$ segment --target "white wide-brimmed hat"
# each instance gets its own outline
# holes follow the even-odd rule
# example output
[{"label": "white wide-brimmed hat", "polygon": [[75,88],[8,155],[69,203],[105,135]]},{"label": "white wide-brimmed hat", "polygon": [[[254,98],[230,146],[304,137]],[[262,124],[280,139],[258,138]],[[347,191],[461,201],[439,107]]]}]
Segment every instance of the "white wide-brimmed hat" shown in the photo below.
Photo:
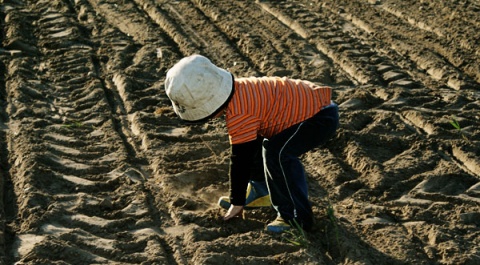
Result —
[{"label": "white wide-brimmed hat", "polygon": [[233,76],[227,71],[214,65],[210,60],[203,56],[199,55],[193,55],[188,57],[183,58],[170,69],[168,71],[166,75],[165,85],[166,93],[172,103],[175,112],[181,119],[189,121],[198,121],[206,118],[217,112],[228,100],[233,90]]}]

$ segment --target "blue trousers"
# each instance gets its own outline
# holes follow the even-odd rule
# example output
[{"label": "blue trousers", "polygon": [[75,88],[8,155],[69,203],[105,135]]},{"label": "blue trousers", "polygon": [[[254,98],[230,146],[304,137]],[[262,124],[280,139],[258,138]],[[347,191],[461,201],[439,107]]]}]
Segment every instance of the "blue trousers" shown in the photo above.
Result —
[{"label": "blue trousers", "polygon": [[333,137],[339,125],[338,105],[334,105],[323,109],[312,117],[283,131],[276,135],[268,139],[263,139],[262,147],[262,152],[264,173],[273,206],[279,215],[288,223],[294,220],[305,230],[310,230],[313,224],[313,214],[310,202],[308,198],[308,188],[304,169],[299,156],[316,147],[321,146]]}]

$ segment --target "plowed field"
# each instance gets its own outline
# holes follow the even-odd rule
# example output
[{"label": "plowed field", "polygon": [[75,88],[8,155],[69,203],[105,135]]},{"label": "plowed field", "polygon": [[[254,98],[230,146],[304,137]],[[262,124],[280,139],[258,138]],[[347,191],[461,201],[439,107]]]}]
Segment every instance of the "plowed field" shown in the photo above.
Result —
[{"label": "plowed field", "polygon": [[[480,2],[476,0],[349,0],[239,1],[188,0],[0,0],[0,194],[0,264],[326,264],[480,264]],[[341,110],[341,128],[328,145],[303,155],[316,221],[313,231],[306,235],[307,243],[299,246],[286,239],[300,242],[289,234],[277,235],[265,231],[265,225],[276,217],[273,209],[265,208],[246,212],[244,220],[222,221],[223,210],[216,204],[219,197],[228,194],[229,143],[223,119],[219,119],[200,125],[185,124],[176,117],[164,90],[165,73],[178,59],[196,53],[203,54],[238,77],[272,75],[300,78],[334,87],[334,97]]]}]

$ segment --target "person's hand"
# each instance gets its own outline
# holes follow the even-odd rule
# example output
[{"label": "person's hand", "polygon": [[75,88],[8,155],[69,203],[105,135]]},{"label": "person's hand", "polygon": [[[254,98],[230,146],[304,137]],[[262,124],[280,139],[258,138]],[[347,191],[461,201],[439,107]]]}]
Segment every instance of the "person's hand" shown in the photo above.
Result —
[{"label": "person's hand", "polygon": [[237,205],[231,205],[229,209],[224,217],[224,219],[225,221],[238,216],[242,217],[243,210],[243,206]]}]

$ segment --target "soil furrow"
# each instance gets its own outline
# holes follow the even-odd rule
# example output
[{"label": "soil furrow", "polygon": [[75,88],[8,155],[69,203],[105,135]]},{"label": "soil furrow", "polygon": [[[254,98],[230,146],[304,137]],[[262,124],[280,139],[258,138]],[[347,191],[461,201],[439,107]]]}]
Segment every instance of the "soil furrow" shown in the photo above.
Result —
[{"label": "soil furrow", "polygon": [[[315,35],[311,37],[332,56],[335,60],[354,73],[361,76],[367,76],[376,80],[367,81],[369,83],[377,83],[381,85],[391,87],[416,88],[421,86],[410,73],[389,53],[376,47],[378,42],[370,43],[371,37],[371,33],[363,24],[355,23],[350,23],[350,17],[348,13],[344,13],[343,10],[334,8],[327,3],[315,9],[315,13],[319,14],[324,13],[329,17],[328,23],[320,26],[314,25],[310,26]],[[333,14],[340,14],[336,18]],[[365,77],[361,78],[367,80]]]},{"label": "soil furrow", "polygon": [[[478,71],[469,71],[468,75],[465,75],[467,69],[461,70],[462,68],[458,69],[455,65],[464,64],[455,62],[455,55],[451,55],[452,50],[448,43],[445,43],[441,40],[437,40],[427,33],[415,29],[407,22],[399,21],[399,19],[391,14],[385,15],[379,14],[380,10],[376,9],[369,4],[356,1],[351,5],[345,5],[345,3],[337,2],[330,6],[336,10],[340,7],[346,6],[347,17],[355,24],[367,25],[375,32],[370,32],[378,38],[389,42],[391,47],[396,51],[406,57],[415,62],[420,68],[425,70],[435,80],[440,80],[453,89],[470,89],[479,85],[471,77],[478,79]],[[424,47],[420,50],[412,48],[419,44]],[[470,68],[470,63],[476,63],[473,61],[464,65]],[[468,58],[468,55],[462,54],[461,58]],[[362,10],[362,12],[357,12],[354,10]],[[389,23],[384,23],[387,18]]]},{"label": "soil furrow", "polygon": [[[279,15],[269,8],[266,4],[256,5],[244,2],[228,9],[237,10],[232,14],[241,14],[246,17],[252,17],[244,20],[247,21],[254,21],[260,18],[269,21],[262,25],[248,24],[249,31],[245,32],[247,28],[247,23],[232,23],[232,25],[227,25],[216,22],[218,28],[222,29],[243,53],[250,58],[262,74],[271,75],[288,75],[297,78],[306,78],[321,83],[331,83],[333,77],[343,83],[346,79],[332,67],[328,58],[302,37],[302,32],[296,32],[292,31],[278,20]],[[195,2],[201,10],[215,21],[219,20],[217,14],[226,13],[217,7],[212,3],[203,1],[199,2]],[[253,57],[249,54],[249,50],[255,49],[250,45],[256,45],[264,51],[264,57]],[[234,16],[226,21],[234,21],[239,18]],[[264,13],[263,9],[269,10],[269,13]],[[284,54],[287,50],[292,52]],[[240,75],[248,75],[248,72]]]},{"label": "soil furrow", "polygon": [[[130,152],[138,159],[142,157],[143,152],[147,152],[147,149],[141,149],[146,145],[138,144],[135,129],[128,117],[138,111],[147,111],[151,112],[161,99],[157,96],[161,93],[153,82],[158,78],[154,72],[158,69],[165,69],[171,66],[171,60],[176,60],[180,57],[171,52],[172,48],[166,48],[172,46],[164,42],[165,36],[158,34],[154,45],[146,45],[139,49],[134,48],[136,44],[127,36],[123,34],[116,34],[114,42],[103,42],[97,52],[98,59],[96,66],[97,75],[111,77],[105,79],[104,83],[110,102],[110,106],[119,116],[117,123],[117,131],[121,131],[124,141],[131,146]],[[148,202],[150,218],[158,224],[170,222],[170,217],[165,216],[163,211],[167,211],[165,206],[167,198],[155,186],[153,190],[146,192],[145,198]],[[149,240],[150,252],[159,251],[159,258],[165,258],[164,263],[181,263],[182,257],[168,251],[179,248],[175,243],[170,244],[168,239],[160,238],[156,244]],[[112,30],[107,27],[97,29],[92,37],[105,40]],[[159,21],[155,9],[151,9],[147,4],[141,4],[142,8],[152,17],[152,13],[155,21]],[[149,63],[150,58],[155,58],[159,60],[159,64],[155,63]],[[113,11],[109,10],[104,14],[108,16]],[[142,158],[140,162],[147,161]],[[133,161],[131,156],[128,160]]]},{"label": "soil furrow", "polygon": [[[233,71],[247,71],[250,69],[246,68],[250,63],[235,46],[231,44],[232,40],[214,24],[218,17],[209,17],[203,13],[190,2],[180,2],[173,4],[166,3],[162,6],[164,12],[171,14],[168,18],[174,24],[181,29],[174,30],[166,23],[159,21],[164,29],[170,36],[174,36],[180,31],[188,32],[187,36],[191,39],[190,43],[198,43],[196,53],[203,53],[214,61],[221,62],[225,59],[225,65]],[[155,20],[158,21],[156,13],[150,12]],[[152,6],[149,0],[149,6]]]},{"label": "soil furrow", "polygon": [[[113,26],[118,29],[126,35],[131,37],[140,43],[144,43],[147,41],[151,41],[155,42],[159,39],[158,29],[146,19],[143,13],[133,1],[125,1],[121,4],[107,2],[94,0],[89,0],[93,10],[99,14]],[[143,30],[138,30],[140,28]]]},{"label": "soil furrow", "polygon": [[170,45],[165,45],[165,48],[168,46],[172,46],[173,43],[176,43],[175,51],[178,50],[185,54],[189,54],[198,52],[199,45],[193,38],[189,36],[188,31],[175,23],[173,18],[168,14],[169,12],[164,9],[165,4],[158,5],[151,1],[147,0],[136,0],[136,3],[141,6],[152,20],[165,32],[168,37],[158,37],[157,40],[164,42],[163,40],[167,39],[164,44],[168,41]]},{"label": "soil furrow", "polygon": [[[103,262],[107,260],[136,263],[141,262],[161,262],[166,255],[159,241],[159,236],[138,234],[132,228],[148,228],[153,221],[149,218],[144,219],[141,213],[149,213],[149,207],[144,196],[144,203],[133,205],[142,198],[131,199],[127,198],[127,189],[142,190],[142,184],[146,178],[140,173],[132,174],[124,168],[119,174],[120,181],[111,181],[104,185],[96,185],[93,189],[82,188],[82,184],[87,183],[97,175],[107,175],[124,163],[129,156],[127,144],[114,121],[107,126],[100,126],[110,119],[111,113],[106,112],[113,108],[114,102],[109,101],[102,84],[89,73],[97,73],[91,52],[81,49],[76,52],[66,50],[61,56],[66,63],[56,63],[42,79],[36,86],[37,90],[28,90],[26,85],[21,93],[13,93],[16,84],[36,84],[32,75],[28,81],[16,71],[9,71],[12,77],[16,77],[19,83],[9,82],[7,90],[13,97],[9,109],[21,109],[22,105],[35,100],[35,104],[43,107],[37,111],[37,116],[49,124],[64,123],[65,129],[57,130],[48,127],[31,129],[19,117],[11,122],[18,125],[18,132],[29,131],[28,135],[12,131],[10,137],[11,160],[19,166],[12,170],[16,194],[26,194],[25,207],[19,208],[19,214],[24,218],[30,217],[30,221],[17,221],[20,229],[12,246],[14,260],[33,261],[42,259],[61,260],[75,264],[87,262]],[[74,197],[65,204],[56,204],[54,198],[59,192],[77,190],[90,193],[101,191],[97,196],[103,201],[110,197],[107,193],[125,194],[119,198],[130,202],[129,209],[121,210],[120,215],[109,221],[100,218],[93,210],[98,207],[95,203],[86,208],[88,215],[77,217],[76,213],[68,214],[70,206],[81,204],[82,200]],[[47,22],[38,28],[38,35],[43,36],[40,44],[45,57],[39,64],[21,65],[26,70],[35,69],[36,65],[46,65],[50,64],[49,53],[51,48],[67,47],[70,42],[78,42],[83,36],[69,33],[77,31],[68,28],[77,29],[74,22],[65,24],[67,30],[55,29],[55,34],[62,32],[71,37],[63,40],[66,45],[59,43],[53,46],[54,39],[61,36],[47,34],[52,31]],[[67,113],[58,113],[59,106],[50,100],[55,92],[55,85],[66,88],[68,79],[76,75],[88,77],[77,81],[79,90],[91,91],[83,97],[72,98],[68,93],[64,93],[63,106],[79,114],[71,125]],[[60,147],[63,151],[56,154],[41,151],[49,147],[49,142],[41,142],[41,136],[46,132],[58,134],[58,138],[65,138],[77,131],[85,135],[77,149],[70,149],[56,141],[54,147]],[[83,152],[82,146],[93,146],[97,136],[102,136],[106,145],[88,159],[82,159],[77,154]],[[131,233],[138,242],[137,246],[121,243],[124,239],[118,235],[105,244],[93,245],[87,242],[100,241],[106,236],[118,233]],[[78,250],[70,249],[70,256],[56,256],[54,240],[58,243],[79,246]],[[162,255],[149,257],[144,254],[147,244],[160,246]],[[68,224],[83,229],[67,231],[60,227],[55,228],[55,220],[59,221],[66,217]],[[49,15],[39,16],[41,21],[45,16],[67,22],[69,17],[59,12],[55,17],[51,7]],[[35,238],[27,231],[37,226],[39,233]],[[130,231],[118,230],[119,227],[130,227]],[[36,252],[36,248],[43,248],[46,252]],[[110,106],[101,108],[94,107],[98,104]],[[98,114],[89,116],[86,110]],[[88,235],[95,230],[96,237]],[[125,248],[131,248],[125,256]],[[72,59],[84,57],[82,61]],[[83,220],[75,224],[74,219]],[[62,116],[67,119],[60,119],[55,116]],[[34,206],[35,212],[29,209]],[[84,258],[78,259],[79,254]],[[26,178],[21,181],[20,176]],[[88,253],[95,254],[88,257]]]},{"label": "soil furrow", "polygon": [[466,145],[456,145],[452,147],[452,155],[468,170],[467,172],[480,178],[480,164],[479,157],[475,154],[475,150],[473,150],[470,146]]},{"label": "soil furrow", "polygon": [[[470,33],[477,32],[480,28],[480,22],[468,19],[477,16],[480,8],[477,4],[467,2],[457,5],[453,8],[440,1],[427,2],[409,1],[404,1],[400,3],[394,3],[387,1],[380,6],[387,11],[421,29],[435,33],[439,39],[443,39],[452,44],[450,48],[458,49],[459,48],[464,49],[472,53],[476,52],[475,47],[478,40],[478,35]],[[453,30],[461,27],[464,30]],[[412,12],[417,10],[421,12]]]},{"label": "soil furrow", "polygon": [[[262,7],[272,13],[275,17],[280,18],[285,22],[292,20],[297,21],[298,25],[289,23],[285,24],[299,35],[307,35],[310,43],[314,43],[317,49],[323,54],[327,56],[344,71],[356,82],[363,84],[368,83],[379,83],[379,80],[373,80],[371,74],[366,73],[363,64],[365,63],[364,56],[371,57],[370,51],[366,50],[361,51],[362,48],[343,32],[341,28],[333,25],[329,20],[330,14],[308,14],[308,11],[302,10],[300,6],[292,7],[286,2],[277,3],[280,7],[274,8],[266,4],[262,4]],[[280,10],[287,10],[294,9],[293,16],[291,19]],[[362,60],[362,66],[356,62],[356,58]],[[323,13],[323,8],[319,10]]]},{"label": "soil furrow", "polygon": [[[86,174],[105,174],[111,171],[112,166],[114,166],[118,163],[117,159],[121,157],[128,157],[119,153],[113,161],[104,161],[109,164],[102,165],[97,163],[90,165],[75,162],[71,159],[77,160],[76,154],[69,154],[56,157],[47,153],[39,154],[37,150],[28,152],[33,155],[38,154],[36,158],[34,156],[33,161],[27,160],[26,162],[32,162],[41,167],[50,168],[62,173],[60,174],[67,174],[84,178]],[[24,176],[31,181],[36,181],[36,175],[42,175],[50,179],[50,183],[44,181],[40,187],[32,182],[33,190],[37,189],[41,192],[44,190],[49,190],[49,193],[55,194],[55,191],[59,189],[72,190],[76,186],[71,184],[73,183],[62,185],[62,182],[52,176],[48,177],[47,172],[40,171],[38,174],[29,174]],[[118,192],[118,188],[110,185],[109,189],[102,191]],[[42,214],[42,219],[48,222],[49,218],[48,209],[46,213]],[[43,231],[47,234],[56,235],[55,231]],[[89,189],[90,193],[102,188],[99,186],[93,189]],[[24,155],[21,153],[17,153],[19,148],[13,148],[19,156]],[[20,246],[20,253],[25,253],[26,250]],[[107,127],[103,129],[107,129],[110,128],[110,134],[112,134],[113,127]],[[117,183],[117,185],[125,185],[123,181]],[[51,218],[56,218],[57,215],[53,214]],[[90,161],[100,161],[98,158]],[[130,224],[124,224],[124,226],[133,226]],[[101,156],[109,153],[102,152]],[[55,188],[48,185],[53,185],[58,186]],[[49,157],[46,161],[43,156]],[[22,238],[29,234],[19,236]],[[61,234],[56,236],[61,239]],[[35,204],[35,203],[33,198],[31,203]],[[75,204],[75,200],[70,203]],[[109,233],[108,228],[105,232]],[[48,146],[48,142],[44,145]],[[91,145],[92,141],[88,144]],[[113,164],[110,162],[116,162]],[[137,221],[133,221],[134,224]],[[41,256],[37,256],[39,259]],[[31,134],[29,138],[31,139]]]},{"label": "soil furrow", "polygon": [[[252,22],[256,20],[254,18],[264,15],[254,3],[248,2],[236,3],[236,2],[220,4],[210,1],[195,1],[195,4],[209,17],[214,21],[219,19],[219,14],[225,14],[221,18],[222,23],[216,22],[217,27],[223,31],[228,37],[235,44],[245,57],[248,57],[250,61],[254,64],[259,73],[263,75],[277,75],[282,76],[286,75],[297,76],[301,76],[298,72],[298,65],[301,63],[294,63],[290,56],[280,56],[285,49],[279,41],[278,36],[267,27],[263,27]],[[262,48],[263,54],[251,52]],[[247,75],[252,73],[241,73],[241,75]],[[271,23],[277,23],[273,19]],[[227,62],[230,64],[234,62]]]}]

